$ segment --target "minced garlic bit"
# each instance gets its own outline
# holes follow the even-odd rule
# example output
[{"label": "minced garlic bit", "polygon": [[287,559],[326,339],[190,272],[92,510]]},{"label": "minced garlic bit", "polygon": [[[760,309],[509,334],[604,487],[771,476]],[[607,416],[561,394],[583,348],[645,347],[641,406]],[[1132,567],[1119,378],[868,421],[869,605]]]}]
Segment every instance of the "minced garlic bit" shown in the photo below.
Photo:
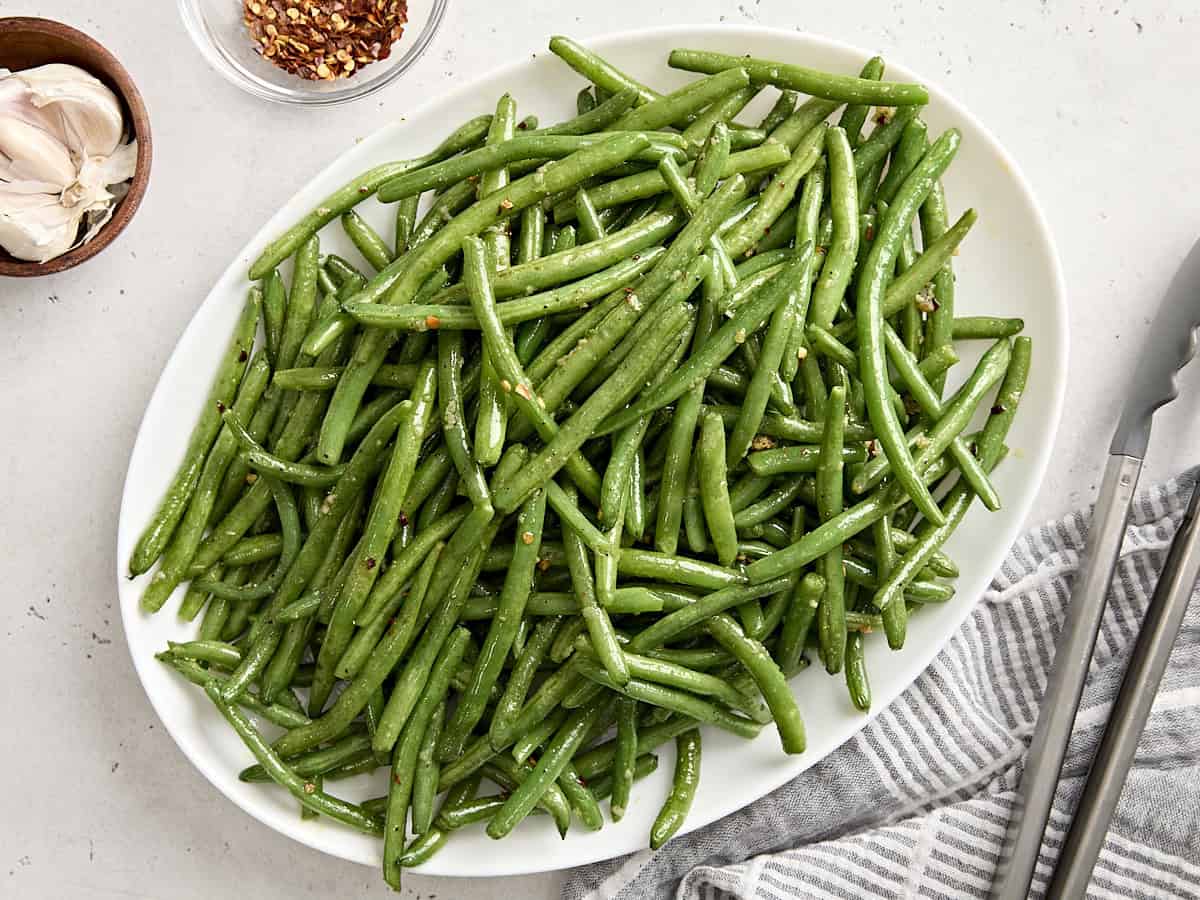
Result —
[{"label": "minced garlic bit", "polygon": [[530,545],[534,542],[535,536],[532,532],[526,531],[521,534],[521,539],[524,544]]},{"label": "minced garlic bit", "polygon": [[764,450],[773,448],[777,446],[776,441],[771,436],[759,434],[755,436],[751,443],[752,450]]},{"label": "minced garlic bit", "polygon": [[736,343],[741,344],[745,342],[747,338],[747,331],[743,328],[737,330],[734,337]]},{"label": "minced garlic bit", "polygon": [[926,313],[932,313],[940,307],[935,298],[931,284],[926,284],[917,294],[915,304],[920,311]]}]

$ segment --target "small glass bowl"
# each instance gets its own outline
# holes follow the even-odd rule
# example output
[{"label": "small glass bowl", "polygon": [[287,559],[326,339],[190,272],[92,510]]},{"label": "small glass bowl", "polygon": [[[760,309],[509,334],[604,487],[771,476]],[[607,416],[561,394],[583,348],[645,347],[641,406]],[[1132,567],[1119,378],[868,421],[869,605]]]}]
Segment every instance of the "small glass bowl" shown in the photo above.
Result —
[{"label": "small glass bowl", "polygon": [[328,81],[308,81],[277,67],[258,53],[243,19],[242,0],[179,0],[180,11],[187,31],[207,62],[226,79],[255,96],[276,102],[309,106],[329,106],[365,97],[391,83],[411,67],[427,49],[444,18],[447,0],[409,0],[408,20],[402,37],[394,46],[389,57],[366,66],[352,77]]}]

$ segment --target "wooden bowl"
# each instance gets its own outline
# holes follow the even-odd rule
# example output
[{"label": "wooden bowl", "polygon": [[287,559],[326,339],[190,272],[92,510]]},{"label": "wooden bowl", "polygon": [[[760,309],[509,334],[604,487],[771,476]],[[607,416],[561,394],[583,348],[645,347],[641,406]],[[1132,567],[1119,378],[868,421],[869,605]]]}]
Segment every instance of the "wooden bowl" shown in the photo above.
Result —
[{"label": "wooden bowl", "polygon": [[45,263],[17,260],[0,248],[0,275],[31,277],[61,272],[94,257],[111,244],[133,217],[144,195],[150,175],[152,156],[152,140],[147,110],[140,94],[126,70],[111,53],[89,36],[64,24],[45,19],[26,17],[0,18],[0,67],[16,71],[50,63],[73,64],[89,72],[110,87],[122,101],[127,125],[138,142],[136,171],[127,194],[114,209],[112,217],[91,241]]}]

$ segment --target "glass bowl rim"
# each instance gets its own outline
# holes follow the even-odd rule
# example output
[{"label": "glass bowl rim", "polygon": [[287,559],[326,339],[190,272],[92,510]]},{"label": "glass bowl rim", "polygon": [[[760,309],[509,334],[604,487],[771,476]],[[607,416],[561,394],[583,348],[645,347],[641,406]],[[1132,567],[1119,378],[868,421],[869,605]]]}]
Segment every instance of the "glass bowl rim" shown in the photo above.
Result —
[{"label": "glass bowl rim", "polygon": [[[220,41],[215,38],[204,21],[199,8],[202,0],[179,0],[178,5],[185,28],[193,42],[211,68],[232,84],[259,98],[288,105],[320,107],[336,105],[364,98],[389,85],[411,68],[425,53],[444,20],[448,0],[431,0],[430,14],[415,38],[384,73],[366,81],[355,83],[354,79],[347,79],[345,88],[325,93],[309,92],[303,87],[287,91],[274,86],[250,72],[227,52]],[[296,79],[303,86],[303,79]]]}]

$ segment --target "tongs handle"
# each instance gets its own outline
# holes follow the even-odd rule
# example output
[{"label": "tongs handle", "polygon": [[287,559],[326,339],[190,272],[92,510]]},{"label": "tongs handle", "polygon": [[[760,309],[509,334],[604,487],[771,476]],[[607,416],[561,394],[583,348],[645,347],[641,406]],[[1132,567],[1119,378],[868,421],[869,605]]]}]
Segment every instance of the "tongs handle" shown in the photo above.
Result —
[{"label": "tongs handle", "polygon": [[1071,733],[1106,605],[1107,593],[1119,554],[1142,462],[1138,457],[1112,453],[1108,459],[1085,550],[1054,659],[998,865],[991,897],[1006,900],[1027,900],[1029,891]]},{"label": "tongs handle", "polygon": [[1193,487],[1192,498],[1177,531],[1151,599],[1119,693],[1113,707],[1058,863],[1048,896],[1071,898],[1084,896],[1158,690],[1200,572],[1200,483]]}]

